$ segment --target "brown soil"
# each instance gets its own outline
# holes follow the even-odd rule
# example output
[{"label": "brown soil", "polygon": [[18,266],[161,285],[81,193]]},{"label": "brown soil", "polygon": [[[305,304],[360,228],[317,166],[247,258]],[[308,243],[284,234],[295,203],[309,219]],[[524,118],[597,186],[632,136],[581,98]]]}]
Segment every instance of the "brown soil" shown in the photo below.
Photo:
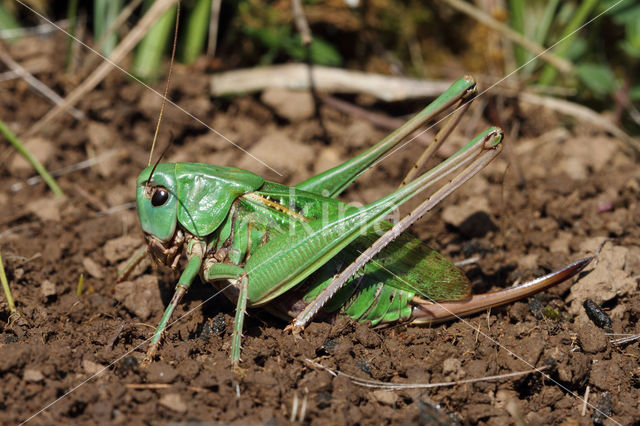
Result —
[{"label": "brown soil", "polygon": [[[249,312],[242,355],[243,374],[232,374],[228,359],[233,307],[209,286],[196,282],[174,317],[185,316],[169,330],[157,361],[147,368],[140,365],[149,338],[171,296],[175,275],[146,265],[127,283],[115,284],[118,267],[143,240],[132,203],[136,175],[146,165],[160,98],[115,71],[99,88],[85,97],[78,106],[88,117],[79,123],[66,115],[28,142],[42,152],[49,171],[109,152],[115,155],[96,166],[59,177],[67,198],[57,201],[42,183],[13,191],[9,188],[33,173],[15,162],[12,148],[2,147],[0,165],[0,247],[20,318],[11,317],[3,296],[0,305],[0,417],[5,425],[31,419],[33,424],[76,423],[130,424],[199,421],[282,424],[289,421],[296,406],[305,423],[361,424],[449,422],[502,424],[507,423],[630,424],[640,419],[639,341],[618,347],[586,317],[582,302],[590,297],[612,317],[612,333],[640,333],[637,282],[640,271],[640,202],[640,171],[620,141],[542,110],[503,111],[506,129],[519,125],[520,136],[506,139],[510,150],[413,228],[414,233],[455,261],[478,256],[477,262],[464,268],[478,292],[539,276],[596,251],[606,237],[599,259],[576,279],[506,308],[433,328],[402,326],[378,331],[346,320],[311,323],[300,340],[282,332],[285,324],[260,311]],[[167,160],[242,166],[289,185],[353,155],[385,135],[368,123],[323,107],[320,117],[290,123],[255,96],[216,101],[207,96],[208,78],[202,71],[177,66],[170,96],[186,109],[284,174],[279,177],[178,110],[168,108],[158,146],[175,141]],[[366,173],[342,198],[354,201],[370,201],[392,190],[423,147],[414,142]],[[424,390],[388,391],[361,387],[304,363],[307,358],[358,377],[397,383],[431,383],[495,375],[547,365],[550,379],[537,374],[495,381]],[[2,83],[0,118],[21,135],[52,107],[21,80]],[[63,55],[54,56],[56,40],[15,46],[10,51],[18,61],[47,57],[51,67],[38,76],[61,92],[79,83],[59,72]],[[454,138],[454,145],[489,124],[470,115]],[[418,110],[419,105],[377,106],[396,115]],[[82,296],[75,294],[81,273],[85,275]],[[519,187],[516,163],[523,169],[524,181]],[[590,389],[584,417],[582,396]]]}]

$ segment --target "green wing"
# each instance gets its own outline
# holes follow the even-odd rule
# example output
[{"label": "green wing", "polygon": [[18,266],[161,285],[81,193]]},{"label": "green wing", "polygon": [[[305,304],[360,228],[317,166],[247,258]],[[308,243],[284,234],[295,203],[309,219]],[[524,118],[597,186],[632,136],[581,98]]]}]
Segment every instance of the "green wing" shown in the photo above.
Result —
[{"label": "green wing", "polygon": [[[471,285],[464,273],[445,257],[416,238],[407,233],[403,233],[378,254],[367,266],[368,271],[379,279],[392,287],[413,292],[422,297],[442,301],[462,300],[469,297],[471,292]],[[347,248],[345,255],[355,258],[377,240],[378,235],[371,233],[359,238]],[[384,231],[391,228],[391,224],[385,223],[383,227]]]},{"label": "green wing", "polygon": [[[283,234],[270,236],[268,251],[264,246],[254,249],[245,267],[250,273],[252,280],[249,291],[250,299],[256,306],[274,298],[304,279],[301,289],[305,300],[311,300],[328,285],[332,278],[377,240],[379,234],[371,231],[363,235],[357,235],[361,222],[350,214],[359,212],[337,200],[324,198],[302,191],[292,191],[287,187],[268,182],[262,187],[259,193],[270,198],[277,203],[288,207],[295,205],[311,222],[298,224],[292,222],[293,227]],[[406,232],[393,241],[340,290],[333,298],[337,306],[347,306],[349,300],[355,297],[354,309],[360,311],[363,303],[365,307],[361,315],[377,307],[377,301],[383,301],[390,306],[404,300],[404,307],[414,295],[437,300],[462,300],[470,295],[470,283],[463,273],[447,259]],[[336,238],[347,238],[347,234],[352,234],[354,239],[342,248],[334,247]],[[384,232],[391,228],[390,223],[383,222],[378,227]],[[274,281],[278,283],[265,286],[263,282]],[[339,221],[347,227],[335,226]],[[319,256],[326,257],[326,261],[319,261]],[[313,241],[305,241],[313,235]],[[341,208],[346,214],[339,215]],[[379,318],[384,312],[374,315]],[[328,221],[321,220],[323,214]],[[337,220],[342,216],[346,220]]]},{"label": "green wing", "polygon": [[[441,301],[464,300],[470,296],[470,282],[463,272],[442,255],[408,234],[402,234],[389,245],[341,288],[324,307],[325,312],[333,312],[338,311],[354,319],[371,322],[373,326],[382,322],[392,322],[406,320],[411,316],[412,306],[410,302],[414,296]],[[357,258],[359,254],[377,239],[377,233],[370,233],[357,239],[312,275],[302,284],[303,300],[309,303],[331,282],[335,275]],[[391,224],[385,223],[384,228],[390,228]]]}]

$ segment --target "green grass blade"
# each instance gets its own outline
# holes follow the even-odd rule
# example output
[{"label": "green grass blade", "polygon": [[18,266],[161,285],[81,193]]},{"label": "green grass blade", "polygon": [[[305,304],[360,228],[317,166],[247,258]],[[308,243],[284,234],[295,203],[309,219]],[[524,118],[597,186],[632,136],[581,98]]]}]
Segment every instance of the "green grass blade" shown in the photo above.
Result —
[{"label": "green grass blade", "polygon": [[[119,15],[121,10],[123,6],[123,0],[111,0],[107,11],[104,31],[107,32]],[[105,54],[110,56],[113,50],[117,45],[118,41],[118,37],[116,31],[108,35],[103,45],[103,50]]]},{"label": "green grass blade", "polygon": [[[177,7],[172,7],[160,17],[141,41],[137,47],[132,68],[132,73],[143,80],[152,80],[158,76],[161,72],[162,57],[165,50],[168,45],[175,21],[175,16]],[[146,1],[144,5],[148,8],[154,1]]]},{"label": "green grass blade", "polygon": [[553,21],[555,14],[559,4],[560,0],[549,0],[545,8],[544,12],[543,17],[538,26],[535,33],[535,41],[543,46],[548,37],[549,30]]},{"label": "green grass blade", "polygon": [[69,37],[67,41],[66,55],[65,64],[65,68],[68,73],[74,64],[72,64],[73,58],[73,50],[75,43],[74,39],[76,35],[77,26],[78,4],[78,0],[70,0],[69,3],[67,13],[67,19],[69,23],[69,33],[74,37]]},{"label": "green grass blade", "polygon": [[64,195],[63,192],[54,179],[44,167],[26,148],[11,130],[6,125],[4,122],[0,121],[0,134],[4,135],[5,137],[16,149],[34,168],[40,175],[54,193],[55,195],[60,196]]},{"label": "green grass blade", "polygon": [[[553,22],[560,0],[549,0],[545,7],[544,13],[542,19],[536,29],[535,34],[535,42],[544,47],[549,35],[549,31]],[[531,62],[527,64],[523,71],[522,75],[526,78],[530,76],[539,60],[535,57]]]},{"label": "green grass blade", "polygon": [[8,283],[6,276],[2,259],[1,252],[0,255],[0,280],[9,306],[10,312],[15,313],[17,312],[13,298]]},{"label": "green grass blade", "polygon": [[76,294],[78,298],[82,297],[83,290],[84,284],[84,275],[82,272],[79,277],[76,289]]},{"label": "green grass blade", "polygon": [[[123,0],[94,0],[94,36],[95,40],[101,40],[118,16],[123,6]],[[117,34],[111,34],[103,41],[101,50],[104,55],[109,56],[115,48],[117,44]]]},{"label": "green grass blade", "polygon": [[[0,3],[0,30],[6,30],[17,29],[21,27],[19,22],[15,18],[12,14],[10,14]],[[18,37],[10,37],[4,40],[10,41],[14,41],[18,39]]]},{"label": "green grass blade", "polygon": [[[523,35],[525,35],[524,19],[525,11],[525,4],[524,0],[509,0],[510,16],[510,22],[513,29]],[[528,53],[521,45],[514,45],[514,52],[517,66],[520,67],[527,61]]]},{"label": "green grass blade", "polygon": [[[576,12],[564,30],[560,38],[563,39],[571,34],[584,24],[592,11],[598,4],[600,0],[584,0],[577,9]],[[539,85],[551,85],[554,81],[557,75],[557,70],[550,65],[546,65],[543,70],[542,74],[539,81]],[[568,38],[556,46],[554,50],[554,54],[562,58],[566,57],[566,55],[574,40],[574,36]]]},{"label": "green grass blade", "polygon": [[96,40],[100,39],[106,30],[105,20],[104,16],[106,15],[106,9],[108,5],[108,0],[94,0],[94,14],[93,25],[94,39]]},{"label": "green grass blade", "polygon": [[182,49],[181,61],[188,64],[194,62],[203,51],[209,27],[209,18],[211,10],[211,0],[198,0],[194,8],[188,14],[184,40],[182,44]]}]

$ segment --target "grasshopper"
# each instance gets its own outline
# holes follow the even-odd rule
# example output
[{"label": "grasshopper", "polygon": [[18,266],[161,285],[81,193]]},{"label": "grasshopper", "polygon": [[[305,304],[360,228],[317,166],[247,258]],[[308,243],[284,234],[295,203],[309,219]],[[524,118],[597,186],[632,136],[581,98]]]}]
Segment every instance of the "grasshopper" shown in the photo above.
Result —
[{"label": "grasshopper", "polygon": [[[476,82],[468,76],[457,81],[444,93],[401,127],[372,147],[348,161],[291,187],[265,180],[256,174],[242,169],[197,163],[157,163],[144,169],[137,179],[137,208],[148,251],[157,262],[176,269],[182,256],[187,259],[173,295],[151,340],[145,359],[149,361],[155,357],[161,338],[175,308],[198,274],[202,281],[211,283],[226,295],[236,306],[230,355],[233,366],[237,367],[240,360],[243,321],[247,308],[263,307],[277,316],[294,319],[286,329],[298,334],[318,312],[345,315],[355,320],[368,322],[373,326],[402,322],[419,324],[439,322],[480,311],[525,297],[571,277],[590,262],[588,257],[538,279],[500,291],[471,296],[469,279],[452,262],[405,231],[413,223],[449,194],[481,170],[501,152],[503,132],[494,126],[481,133],[448,159],[419,176],[410,175],[396,191],[365,206],[355,207],[336,199],[360,175],[426,122],[454,106],[459,109],[449,117],[419,162],[425,162],[447,138],[476,93]],[[394,226],[384,220],[396,207],[437,184],[438,189],[417,208]]]}]

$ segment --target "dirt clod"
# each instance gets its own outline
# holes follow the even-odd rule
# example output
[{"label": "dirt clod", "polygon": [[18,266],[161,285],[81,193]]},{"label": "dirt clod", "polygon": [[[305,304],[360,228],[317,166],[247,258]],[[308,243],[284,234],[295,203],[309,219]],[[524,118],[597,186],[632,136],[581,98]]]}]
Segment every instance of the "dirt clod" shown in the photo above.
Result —
[{"label": "dirt clod", "polygon": [[107,241],[104,246],[104,256],[110,264],[114,264],[129,257],[129,256],[133,254],[134,250],[142,244],[142,238],[129,235],[123,236]]},{"label": "dirt clod", "polygon": [[[616,297],[622,297],[637,291],[638,285],[637,281],[624,269],[629,249],[622,246],[614,245],[610,242],[605,242],[597,259],[597,265],[589,270],[587,275],[572,287],[568,300],[571,304],[569,310],[572,314],[577,315],[577,322],[582,323],[591,322],[583,308],[585,300],[590,299],[599,304],[609,301]],[[596,240],[590,247],[599,245]]]},{"label": "dirt clod", "polygon": [[578,339],[583,350],[587,353],[597,353],[606,349],[609,340],[602,330],[596,327],[592,324],[587,323],[580,327],[578,334]]},{"label": "dirt clod", "polygon": [[158,281],[155,276],[145,275],[133,281],[126,281],[116,285],[114,297],[118,302],[122,303],[127,310],[135,315],[142,321],[147,320],[154,310],[161,310],[160,299],[160,293],[158,289]]},{"label": "dirt clod", "polygon": [[177,377],[178,373],[176,369],[164,362],[159,361],[150,364],[147,368],[147,381],[150,383],[173,383]]},{"label": "dirt clod", "polygon": [[462,365],[460,360],[456,358],[447,358],[443,363],[442,372],[445,377],[452,380],[459,380],[465,376],[465,372],[462,368]]},{"label": "dirt clod", "polygon": [[560,380],[573,384],[580,384],[589,372],[589,360],[586,355],[579,352],[574,352],[567,354],[565,361],[559,364],[557,369]]},{"label": "dirt clod", "polygon": [[301,180],[309,174],[308,170],[312,163],[314,156],[314,151],[309,145],[303,144],[293,141],[288,133],[280,130],[267,130],[265,135],[257,141],[250,151],[252,156],[245,156],[238,162],[238,167],[243,168],[263,174],[266,173],[273,173],[272,170],[256,160],[258,158],[279,173],[296,174],[294,179]]},{"label": "dirt clod", "polygon": [[604,362],[599,361],[594,363],[591,369],[590,380],[591,384],[602,390],[607,390],[614,391],[620,382],[624,380],[625,373],[622,370],[616,363]]}]

